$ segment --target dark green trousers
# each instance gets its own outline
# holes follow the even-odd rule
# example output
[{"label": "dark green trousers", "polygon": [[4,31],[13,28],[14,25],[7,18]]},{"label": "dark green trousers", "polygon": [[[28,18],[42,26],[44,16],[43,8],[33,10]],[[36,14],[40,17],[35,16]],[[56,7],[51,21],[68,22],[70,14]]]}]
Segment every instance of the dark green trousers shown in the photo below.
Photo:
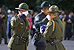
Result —
[{"label": "dark green trousers", "polygon": [[23,45],[15,45],[10,48],[8,46],[9,50],[27,50],[27,46]]}]

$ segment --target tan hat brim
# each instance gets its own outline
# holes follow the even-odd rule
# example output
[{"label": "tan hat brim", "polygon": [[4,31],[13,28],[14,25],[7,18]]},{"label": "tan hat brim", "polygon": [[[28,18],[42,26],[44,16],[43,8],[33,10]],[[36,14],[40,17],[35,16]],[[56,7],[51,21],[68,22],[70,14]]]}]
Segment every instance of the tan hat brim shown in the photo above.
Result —
[{"label": "tan hat brim", "polygon": [[62,10],[57,10],[59,11],[50,11],[45,13],[47,13],[58,12],[62,12]]},{"label": "tan hat brim", "polygon": [[[15,8],[15,9],[22,10],[26,10],[26,9]],[[27,10],[29,11],[30,11],[32,10]]]},{"label": "tan hat brim", "polygon": [[16,9],[20,10],[24,10],[26,9],[15,8]]}]

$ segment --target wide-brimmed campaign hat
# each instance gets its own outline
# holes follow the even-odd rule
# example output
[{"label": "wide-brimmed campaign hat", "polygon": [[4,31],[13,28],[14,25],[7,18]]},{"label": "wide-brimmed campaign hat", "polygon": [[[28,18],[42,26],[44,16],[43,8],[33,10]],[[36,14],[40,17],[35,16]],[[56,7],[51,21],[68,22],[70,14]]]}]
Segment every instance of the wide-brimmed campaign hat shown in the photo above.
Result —
[{"label": "wide-brimmed campaign hat", "polygon": [[58,6],[54,5],[52,5],[49,9],[49,11],[45,13],[57,12],[62,12],[62,10],[59,10]]},{"label": "wide-brimmed campaign hat", "polygon": [[49,8],[51,6],[48,1],[44,1],[41,5],[42,6],[37,6],[40,8]]},{"label": "wide-brimmed campaign hat", "polygon": [[29,6],[25,3],[21,3],[21,5],[20,3],[18,8],[14,8],[16,9],[21,10],[29,10]]}]

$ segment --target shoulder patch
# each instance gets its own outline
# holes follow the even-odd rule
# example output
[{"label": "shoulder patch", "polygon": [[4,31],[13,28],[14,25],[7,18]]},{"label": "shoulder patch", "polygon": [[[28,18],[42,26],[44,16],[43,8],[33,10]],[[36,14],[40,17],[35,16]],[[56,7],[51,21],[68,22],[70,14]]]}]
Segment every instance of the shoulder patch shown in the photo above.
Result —
[{"label": "shoulder patch", "polygon": [[52,22],[50,20],[47,24],[47,26],[51,26],[52,24],[53,30],[52,31],[56,30],[55,29],[55,23],[53,19]]},{"label": "shoulder patch", "polygon": [[52,24],[52,22],[50,20],[47,24],[47,26],[51,26]]}]

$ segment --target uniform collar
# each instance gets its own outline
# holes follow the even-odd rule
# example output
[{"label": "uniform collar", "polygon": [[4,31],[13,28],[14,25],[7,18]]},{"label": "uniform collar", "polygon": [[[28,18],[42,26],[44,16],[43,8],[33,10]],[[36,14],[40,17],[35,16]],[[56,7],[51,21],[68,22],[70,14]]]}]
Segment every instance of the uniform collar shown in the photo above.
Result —
[{"label": "uniform collar", "polygon": [[60,18],[56,17],[51,20],[56,20]]},{"label": "uniform collar", "polygon": [[41,13],[46,17],[46,16],[42,11]]}]

